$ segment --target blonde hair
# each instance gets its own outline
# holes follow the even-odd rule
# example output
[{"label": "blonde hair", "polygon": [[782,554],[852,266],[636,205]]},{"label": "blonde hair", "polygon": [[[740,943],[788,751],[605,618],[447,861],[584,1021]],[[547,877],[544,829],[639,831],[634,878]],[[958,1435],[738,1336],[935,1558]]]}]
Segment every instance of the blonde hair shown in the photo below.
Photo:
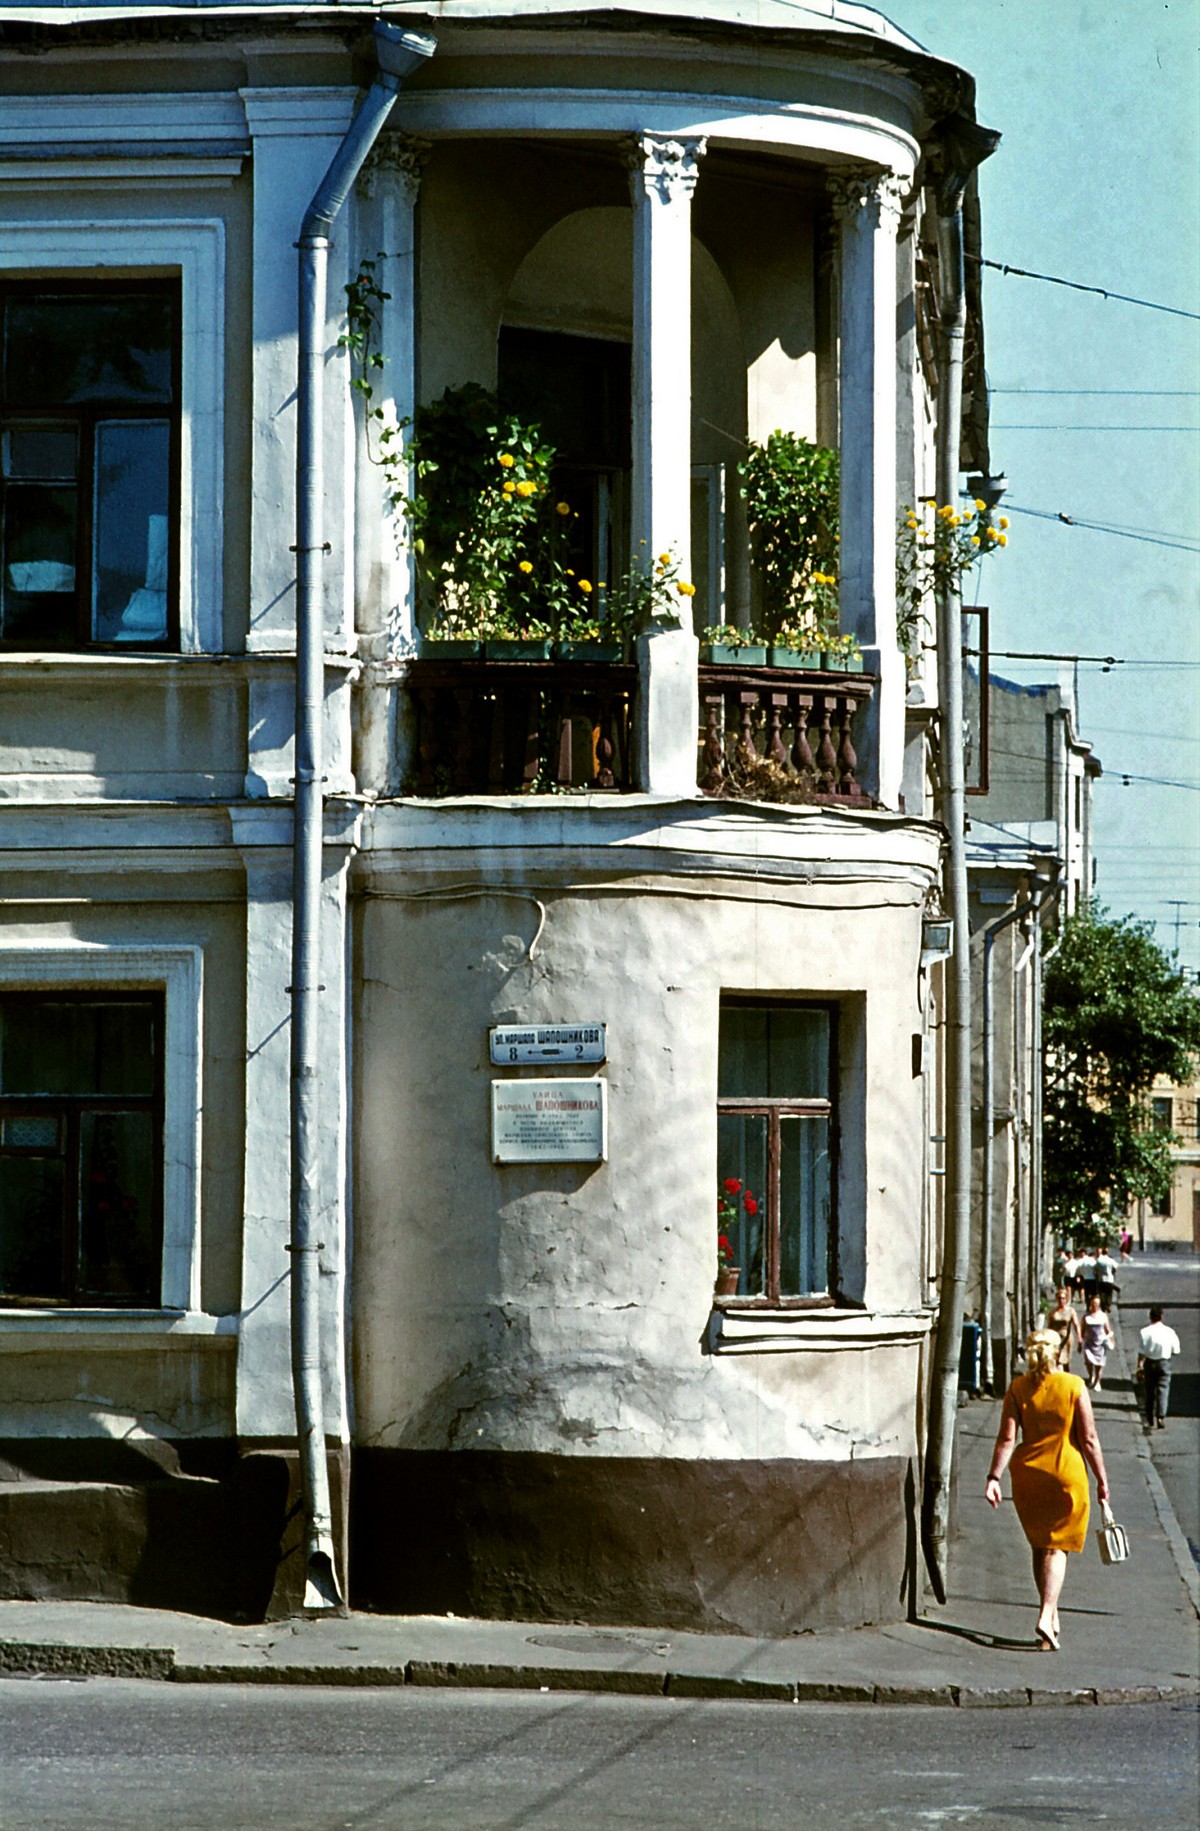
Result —
[{"label": "blonde hair", "polygon": [[1061,1342],[1057,1332],[1049,1330],[1035,1330],[1026,1337],[1025,1353],[1028,1370],[1039,1382],[1057,1369]]}]

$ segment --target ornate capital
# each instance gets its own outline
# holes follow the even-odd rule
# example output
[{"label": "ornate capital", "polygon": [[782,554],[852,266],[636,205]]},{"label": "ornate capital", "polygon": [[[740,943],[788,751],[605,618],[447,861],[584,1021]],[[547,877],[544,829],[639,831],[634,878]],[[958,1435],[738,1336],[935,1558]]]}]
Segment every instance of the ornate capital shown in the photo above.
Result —
[{"label": "ornate capital", "polygon": [[627,158],[635,195],[640,185],[645,195],[667,202],[690,197],[694,191],[699,171],[699,162],[706,148],[705,137],[679,138],[641,133],[629,143]]},{"label": "ornate capital", "polygon": [[392,133],[380,136],[364,164],[361,179],[366,197],[372,198],[393,187],[402,191],[409,205],[415,205],[419,191],[423,170],[432,144],[428,141],[398,133]]},{"label": "ornate capital", "polygon": [[899,177],[888,169],[872,168],[840,169],[827,177],[827,189],[832,201],[834,214],[841,225],[852,226],[868,213],[874,212],[877,225],[899,225],[903,208],[904,186]]}]

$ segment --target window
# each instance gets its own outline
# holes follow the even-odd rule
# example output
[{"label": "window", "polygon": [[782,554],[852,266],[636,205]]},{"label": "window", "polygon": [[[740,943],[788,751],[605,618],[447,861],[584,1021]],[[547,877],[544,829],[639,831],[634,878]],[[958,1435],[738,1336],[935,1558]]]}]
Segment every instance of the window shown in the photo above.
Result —
[{"label": "window", "polygon": [[730,1244],[732,1262],[740,1267],[737,1298],[774,1304],[806,1300],[830,1301],[835,1281],[834,1153],[835,1013],[830,1007],[794,1004],[763,1004],[731,998],[723,1001],[720,1020],[718,1079],[718,1181],[739,1183],[739,1215]]},{"label": "window", "polygon": [[1172,1130],[1173,1108],[1173,1102],[1171,1097],[1152,1097],[1151,1102],[1152,1127],[1158,1131],[1168,1131]]},{"label": "window", "polygon": [[39,1305],[156,1305],[160,1302],[162,1245],[164,998],[159,992],[38,992],[0,993],[0,1302]]},{"label": "window", "polygon": [[179,289],[175,282],[148,280],[120,285],[65,280],[9,283],[0,288],[0,633],[5,643],[29,649],[64,650],[95,646],[178,647]]}]

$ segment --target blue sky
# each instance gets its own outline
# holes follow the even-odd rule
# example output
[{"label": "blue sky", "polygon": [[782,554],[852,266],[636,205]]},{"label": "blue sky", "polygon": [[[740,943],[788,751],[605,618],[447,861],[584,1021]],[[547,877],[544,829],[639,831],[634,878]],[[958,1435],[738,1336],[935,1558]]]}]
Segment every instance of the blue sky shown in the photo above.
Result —
[{"label": "blue sky", "polygon": [[[1010,546],[983,566],[966,594],[992,607],[992,648],[1120,657],[1119,667],[1078,666],[1081,728],[1105,766],[1095,797],[1099,898],[1114,911],[1154,919],[1161,944],[1178,947],[1183,965],[1200,970],[1200,435],[1200,322],[988,270],[984,290],[987,366],[992,395],[992,469],[1009,477]],[[879,9],[932,52],[969,67],[977,81],[979,118],[1004,136],[980,174],[985,258],[1200,313],[1200,0],[993,0],[982,10],[931,0],[893,0]],[[1024,682],[1054,678],[1057,664],[996,659],[992,670]],[[1128,530],[1136,539],[1046,520],[1059,514]]]}]

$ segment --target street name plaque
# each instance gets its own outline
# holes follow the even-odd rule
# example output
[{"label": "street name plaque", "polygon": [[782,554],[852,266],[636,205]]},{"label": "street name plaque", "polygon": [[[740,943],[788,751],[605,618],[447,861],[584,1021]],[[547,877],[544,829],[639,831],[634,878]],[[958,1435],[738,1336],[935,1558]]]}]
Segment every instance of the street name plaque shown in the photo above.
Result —
[{"label": "street name plaque", "polygon": [[502,1067],[517,1065],[568,1062],[592,1065],[606,1061],[606,1027],[603,1023],[495,1026],[489,1030],[491,1064]]},{"label": "street name plaque", "polygon": [[495,1163],[561,1162],[601,1162],[607,1159],[607,1082],[599,1077],[575,1079],[495,1080],[491,1083],[492,1105],[492,1156]]}]

